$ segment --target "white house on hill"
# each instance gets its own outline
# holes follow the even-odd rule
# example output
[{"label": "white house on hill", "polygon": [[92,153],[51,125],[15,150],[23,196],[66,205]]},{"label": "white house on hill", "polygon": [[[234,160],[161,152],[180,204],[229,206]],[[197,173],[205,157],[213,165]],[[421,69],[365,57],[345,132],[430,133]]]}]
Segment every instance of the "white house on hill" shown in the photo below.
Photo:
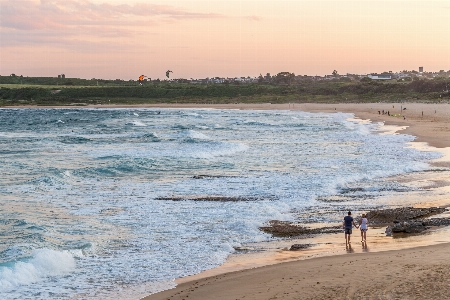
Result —
[{"label": "white house on hill", "polygon": [[392,74],[388,74],[384,73],[386,74],[370,74],[366,76],[369,78],[375,80],[391,80],[392,78]]}]

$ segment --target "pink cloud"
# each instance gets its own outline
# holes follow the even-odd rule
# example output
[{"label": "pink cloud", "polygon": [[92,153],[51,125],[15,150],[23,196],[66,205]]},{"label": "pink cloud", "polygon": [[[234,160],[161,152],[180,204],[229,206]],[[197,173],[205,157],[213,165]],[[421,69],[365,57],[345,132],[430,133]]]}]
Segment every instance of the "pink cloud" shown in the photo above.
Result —
[{"label": "pink cloud", "polygon": [[203,19],[220,18],[224,16],[218,14],[210,14],[190,12],[183,9],[165,5],[157,5],[141,3],[130,5],[126,4],[116,5],[112,5],[107,3],[99,4],[95,4],[87,0],[47,0],[35,1],[7,0],[2,2],[2,8],[0,11],[0,28],[10,28],[20,30],[64,30],[71,27],[94,26],[143,26],[154,25],[168,20],[181,19]]},{"label": "pink cloud", "polygon": [[108,3],[96,4],[88,0],[1,0],[0,19],[0,33],[2,37],[0,43],[1,47],[24,46],[50,46],[69,49],[77,51],[81,47],[92,49],[96,48],[98,43],[115,41],[120,38],[116,44],[128,45],[140,43],[137,36],[144,34],[148,36],[154,34],[148,29],[163,24],[178,22],[186,19],[196,20],[224,18],[225,16],[218,14],[214,14],[191,12],[182,8],[166,5],[158,5],[142,3],[113,5]]},{"label": "pink cloud", "polygon": [[252,16],[248,16],[244,17],[248,20],[253,21],[260,21],[261,19],[260,17],[253,15]]}]

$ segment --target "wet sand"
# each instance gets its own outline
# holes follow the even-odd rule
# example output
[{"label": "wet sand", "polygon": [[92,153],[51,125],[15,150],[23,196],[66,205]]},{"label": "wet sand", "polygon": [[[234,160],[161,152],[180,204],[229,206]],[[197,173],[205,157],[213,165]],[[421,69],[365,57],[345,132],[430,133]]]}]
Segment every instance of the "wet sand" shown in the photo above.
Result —
[{"label": "wet sand", "polygon": [[150,296],[143,299],[447,299],[450,294],[450,265],[448,261],[448,244],[434,245],[402,250],[393,250],[385,252],[351,253],[345,255],[322,257],[312,259],[283,263],[213,276],[180,284],[177,288]]},{"label": "wet sand", "polygon": [[[384,227],[369,227],[366,244],[360,242],[359,230],[354,229],[350,248],[346,247],[343,234],[323,234],[312,238],[277,241],[249,245],[248,254],[232,255],[222,266],[189,277],[176,279],[177,287],[173,289],[147,296],[144,300],[173,299],[426,299],[445,299],[450,297],[450,270],[449,265],[450,227],[435,228],[425,233],[414,235],[389,237],[384,234]],[[145,107],[159,107],[194,108],[299,110],[313,112],[343,112],[354,113],[356,118],[384,123],[386,131],[414,135],[417,139],[410,145],[425,151],[440,151],[445,157],[432,161],[433,166],[445,168],[442,172],[422,172],[398,176],[391,179],[424,189],[393,198],[385,199],[387,203],[401,203],[405,206],[427,207],[432,206],[450,207],[450,140],[450,104],[394,103],[370,103],[368,104],[276,104],[188,105],[162,105]],[[314,247],[299,251],[288,251],[289,247],[295,243],[312,244]],[[446,212],[438,217],[450,217],[450,213]],[[382,110],[389,111],[389,115],[381,114]],[[253,253],[254,249],[265,249]]]}]

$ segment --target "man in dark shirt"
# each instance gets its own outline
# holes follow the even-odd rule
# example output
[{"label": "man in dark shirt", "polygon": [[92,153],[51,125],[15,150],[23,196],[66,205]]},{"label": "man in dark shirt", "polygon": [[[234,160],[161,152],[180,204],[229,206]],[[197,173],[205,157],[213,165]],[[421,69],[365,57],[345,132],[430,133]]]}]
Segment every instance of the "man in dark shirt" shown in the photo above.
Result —
[{"label": "man in dark shirt", "polygon": [[358,227],[355,223],[354,220],[351,215],[351,211],[349,211],[347,216],[344,217],[343,228],[345,232],[346,245],[350,245],[350,239],[352,232],[352,226]]}]

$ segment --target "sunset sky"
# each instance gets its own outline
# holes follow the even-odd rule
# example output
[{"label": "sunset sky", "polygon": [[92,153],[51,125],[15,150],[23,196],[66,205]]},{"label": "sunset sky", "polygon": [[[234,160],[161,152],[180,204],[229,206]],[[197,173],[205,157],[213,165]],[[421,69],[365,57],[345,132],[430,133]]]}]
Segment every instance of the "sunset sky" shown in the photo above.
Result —
[{"label": "sunset sky", "polygon": [[301,75],[329,75],[335,68],[340,74],[353,73],[362,74],[387,71],[417,70],[422,65],[425,71],[450,70],[450,1],[414,0],[403,1],[359,0],[350,1],[336,0],[257,0],[163,0],[0,0],[0,75],[53,76],[64,74],[68,77],[114,79],[134,79],[143,74],[153,79],[165,77],[165,71],[171,69],[173,78],[188,78],[255,76],[286,71]]}]

